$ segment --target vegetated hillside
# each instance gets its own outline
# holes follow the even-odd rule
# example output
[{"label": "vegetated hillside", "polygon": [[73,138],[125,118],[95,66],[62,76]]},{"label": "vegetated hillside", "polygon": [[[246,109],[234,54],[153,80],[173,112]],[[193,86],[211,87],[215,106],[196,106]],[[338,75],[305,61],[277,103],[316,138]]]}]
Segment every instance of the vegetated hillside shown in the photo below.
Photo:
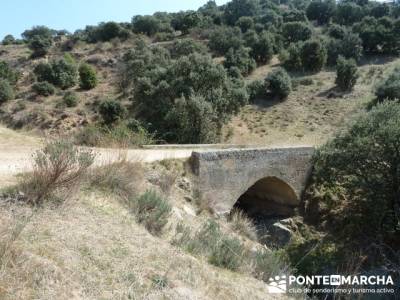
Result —
[{"label": "vegetated hillside", "polygon": [[[206,208],[198,205],[194,196],[191,178],[182,161],[164,161],[152,164],[125,161],[123,157],[112,164],[89,169],[93,158],[91,153],[86,150],[73,148],[71,144],[62,141],[51,143],[35,155],[35,167],[33,173],[23,175],[15,186],[0,191],[0,299],[227,299],[269,299],[267,287],[263,281],[286,270],[287,266],[279,253],[267,249],[256,241],[256,232],[250,221],[241,214],[237,214],[230,221],[213,218]],[[288,299],[283,295],[272,299]],[[50,161],[56,162],[46,166]]]},{"label": "vegetated hillside", "polygon": [[[2,81],[1,119],[7,125],[14,128],[34,129],[41,132],[77,134],[76,142],[92,145],[128,144],[133,145],[156,142],[190,143],[225,142],[263,144],[321,144],[359,111],[372,99],[376,84],[397,62],[399,47],[399,8],[397,4],[370,2],[365,3],[324,1],[320,2],[298,1],[279,3],[272,1],[236,0],[219,7],[212,1],[197,10],[175,13],[156,13],[151,16],[134,16],[131,23],[106,22],[70,33],[41,26],[26,30],[19,41],[8,35],[0,48],[0,60],[5,61],[9,67],[2,65]],[[283,67],[288,73],[288,77],[275,76],[273,71]],[[336,62],[340,56],[344,58],[344,68],[337,74]],[[357,63],[351,70],[347,65]],[[265,80],[269,74],[272,80]]]}]

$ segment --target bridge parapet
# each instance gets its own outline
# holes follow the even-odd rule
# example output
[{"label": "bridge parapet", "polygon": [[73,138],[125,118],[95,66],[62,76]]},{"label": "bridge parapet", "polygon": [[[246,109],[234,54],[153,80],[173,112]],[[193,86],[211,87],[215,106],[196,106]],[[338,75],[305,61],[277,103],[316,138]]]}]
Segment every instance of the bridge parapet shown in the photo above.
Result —
[{"label": "bridge parapet", "polygon": [[[311,159],[315,149],[312,147],[299,147],[297,148],[278,148],[274,149],[268,148],[240,149],[219,150],[204,152],[193,152],[191,159],[193,171],[197,178],[197,190],[199,194],[200,200],[205,202],[218,214],[224,214],[229,212],[241,195],[242,195],[259,181],[266,178],[274,178],[287,184],[293,191],[296,196],[290,197],[281,196],[289,193],[286,191],[276,191],[275,200],[283,204],[295,206],[298,205],[311,169]],[[274,191],[265,187],[265,192],[274,193]]]}]

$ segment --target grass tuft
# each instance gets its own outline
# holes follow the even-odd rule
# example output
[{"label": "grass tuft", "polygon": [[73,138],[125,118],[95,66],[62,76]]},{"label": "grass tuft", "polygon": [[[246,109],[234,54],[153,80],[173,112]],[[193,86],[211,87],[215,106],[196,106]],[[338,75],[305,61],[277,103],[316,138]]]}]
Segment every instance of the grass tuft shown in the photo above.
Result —
[{"label": "grass tuft", "polygon": [[166,224],[167,224],[169,215],[170,215],[172,208],[170,204],[153,190],[148,190],[141,195],[137,198],[130,201],[131,206],[132,210],[136,217],[138,223],[143,224],[147,230],[151,233],[155,235],[159,235]]}]

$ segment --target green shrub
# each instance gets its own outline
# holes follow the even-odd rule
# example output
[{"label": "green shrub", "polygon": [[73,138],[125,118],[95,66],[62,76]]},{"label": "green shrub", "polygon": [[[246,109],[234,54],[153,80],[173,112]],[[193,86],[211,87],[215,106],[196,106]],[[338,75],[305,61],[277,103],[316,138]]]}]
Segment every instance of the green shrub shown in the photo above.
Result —
[{"label": "green shrub", "polygon": [[63,101],[66,106],[69,107],[73,107],[77,106],[78,102],[78,95],[74,92],[66,92],[63,97]]},{"label": "green shrub", "polygon": [[81,88],[85,90],[89,90],[92,89],[97,86],[98,81],[95,69],[88,64],[84,63],[80,65],[79,70],[79,75],[80,81],[79,83]]},{"label": "green shrub", "polygon": [[58,201],[62,201],[71,196],[74,189],[81,181],[84,177],[88,169],[92,164],[94,160],[94,156],[91,151],[76,148],[70,142],[64,141],[55,141],[47,144],[43,149],[36,152],[34,156],[34,161],[33,172],[26,175],[21,184],[21,191],[28,202],[34,205],[40,205],[49,200]]},{"label": "green shrub", "polygon": [[56,61],[52,61],[51,63],[40,63],[35,67],[34,72],[39,82],[43,81],[47,81],[58,87],[62,89],[66,89],[71,87],[75,85],[77,80],[77,71],[76,67],[74,63],[68,59],[64,58]]},{"label": "green shrub", "polygon": [[249,31],[245,36],[245,42],[246,46],[252,48],[250,53],[253,58],[259,63],[268,63],[272,59],[274,52],[274,47],[276,46],[273,35],[266,31],[262,31],[259,35],[253,31]]},{"label": "green shrub", "polygon": [[[368,113],[361,115],[347,131],[342,133],[318,151],[314,160],[313,183],[310,187],[307,200],[307,206],[312,208],[312,202],[317,201],[319,209],[315,214],[317,224],[326,224],[325,230],[331,232],[334,237],[348,249],[347,241],[358,245],[358,248],[349,248],[355,251],[359,248],[362,252],[367,251],[365,244],[387,244],[381,251],[390,248],[399,243],[400,231],[400,218],[395,203],[398,203],[399,191],[393,188],[400,181],[400,174],[394,171],[398,168],[398,149],[400,149],[400,104],[396,101],[386,101],[376,105]],[[377,260],[384,259],[385,255],[379,254],[373,262],[374,265],[379,264]],[[336,236],[339,231],[341,236]]]},{"label": "green shrub", "polygon": [[283,65],[285,69],[292,71],[301,71],[303,67],[302,65],[301,54],[301,50],[302,44],[298,43],[291,43],[287,50],[284,50],[280,53],[279,58]]},{"label": "green shrub", "polygon": [[16,41],[13,35],[7,34],[9,35],[7,35],[3,38],[2,43],[4,45],[10,45],[15,43]]},{"label": "green shrub", "polygon": [[302,46],[301,51],[301,55],[302,65],[304,70],[314,72],[318,72],[322,69],[326,62],[327,58],[327,52],[325,47],[320,41],[316,40],[311,40],[305,42]]},{"label": "green shrub", "polygon": [[210,263],[216,266],[225,268],[233,271],[237,270],[241,267],[243,259],[245,255],[245,250],[242,244],[239,239],[235,238],[227,237],[223,236],[219,241],[219,242],[212,250],[208,259]]},{"label": "green shrub", "polygon": [[247,93],[248,91],[250,101],[252,101],[258,98],[264,98],[266,95],[266,89],[265,82],[261,80],[254,80],[247,85]]},{"label": "green shrub", "polygon": [[42,57],[46,55],[52,45],[52,39],[50,38],[42,37],[38,36],[34,36],[29,42],[28,47],[33,51],[31,56],[34,58]]},{"label": "green shrub", "polygon": [[254,26],[254,22],[253,18],[249,17],[243,17],[245,16],[241,17],[240,17],[236,23],[236,27],[237,25],[241,30],[244,33],[248,31],[248,30],[253,28]]},{"label": "green shrub", "polygon": [[337,73],[335,82],[339,87],[340,89],[345,90],[351,90],[354,86],[356,83],[358,76],[357,64],[356,63],[354,59],[350,59],[346,60],[345,58],[341,57],[339,57],[337,61]]},{"label": "green shrub", "polygon": [[256,67],[256,63],[254,59],[250,57],[250,53],[251,49],[249,48],[247,48],[241,47],[236,50],[235,51],[232,47],[225,56],[226,58],[224,62],[224,67],[228,69],[232,67],[236,67],[240,70],[242,75],[247,75],[251,73]]},{"label": "green shrub", "polygon": [[209,43],[209,48],[216,53],[220,55],[226,54],[231,48],[236,49],[243,45],[243,41],[241,37],[241,32],[239,28],[235,27],[236,28],[226,27],[221,27],[216,29],[211,33]]},{"label": "green shrub", "polygon": [[381,82],[378,86],[375,91],[375,95],[378,102],[381,102],[386,99],[391,100],[400,100],[400,68],[396,68],[393,72],[390,73],[388,77]]},{"label": "green shrub", "polygon": [[17,82],[20,76],[20,74],[12,69],[8,64],[8,63],[4,61],[0,61],[0,79],[3,79],[8,81],[11,85],[15,85]]},{"label": "green shrub", "polygon": [[288,273],[288,265],[283,257],[284,255],[278,251],[274,251],[263,249],[261,250],[257,250],[254,254],[253,262],[254,266],[253,274],[257,278],[264,281],[264,282],[268,282],[271,277],[276,276],[282,274]]},{"label": "green shrub", "polygon": [[150,36],[150,35],[154,35],[156,32],[160,31],[161,25],[161,24],[160,20],[153,16],[134,16],[132,20],[132,27],[134,32],[139,33],[144,33]]},{"label": "green shrub", "polygon": [[288,44],[291,43],[295,42],[304,41],[310,39],[312,34],[312,31],[310,27],[307,23],[301,22],[288,22],[283,25],[282,30],[282,34],[284,38]]},{"label": "green shrub", "polygon": [[126,115],[126,110],[124,106],[123,107],[121,103],[114,100],[105,100],[100,104],[99,108],[99,112],[101,116],[104,123],[108,125],[112,124],[121,119]]},{"label": "green shrub", "polygon": [[181,56],[185,56],[189,55],[193,53],[203,53],[203,54],[207,52],[207,48],[203,44],[192,39],[179,39],[174,42],[171,52],[172,57],[176,58]]},{"label": "green shrub", "polygon": [[265,84],[268,91],[272,93],[272,95],[276,96],[281,99],[286,98],[290,93],[292,89],[292,85],[290,76],[287,73],[284,69],[280,68],[279,68],[268,74],[268,75],[265,80]]},{"label": "green shrub", "polygon": [[8,81],[3,79],[0,79],[0,104],[1,104],[9,100],[12,100],[14,97],[14,92],[12,87]]},{"label": "green shrub", "polygon": [[317,20],[318,24],[320,24],[320,25],[329,23],[332,17],[334,16],[336,7],[336,2],[331,0],[320,1],[318,0],[314,0],[309,4],[306,11],[308,19],[311,20]]},{"label": "green shrub", "polygon": [[143,224],[148,231],[156,235],[160,234],[163,228],[168,222],[168,218],[172,209],[170,204],[166,200],[161,197],[154,191],[148,190],[136,199],[132,199],[130,204],[133,212],[135,215],[138,223]]},{"label": "green shrub", "polygon": [[46,97],[54,94],[55,93],[55,89],[53,85],[46,81],[42,81],[44,82],[38,82],[34,84],[33,84],[32,88],[34,92],[38,95],[44,96]]}]

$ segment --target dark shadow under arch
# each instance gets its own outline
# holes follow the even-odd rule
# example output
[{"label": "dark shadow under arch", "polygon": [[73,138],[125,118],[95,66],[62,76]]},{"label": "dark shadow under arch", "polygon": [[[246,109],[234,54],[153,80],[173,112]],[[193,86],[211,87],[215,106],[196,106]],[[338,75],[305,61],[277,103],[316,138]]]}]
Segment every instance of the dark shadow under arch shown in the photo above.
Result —
[{"label": "dark shadow under arch", "polygon": [[282,180],[276,177],[264,177],[251,186],[238,200],[235,204],[234,207],[242,210],[249,216],[256,219],[261,216],[266,217],[287,217],[293,215],[295,207],[298,205],[298,198],[295,192],[291,186]]}]

